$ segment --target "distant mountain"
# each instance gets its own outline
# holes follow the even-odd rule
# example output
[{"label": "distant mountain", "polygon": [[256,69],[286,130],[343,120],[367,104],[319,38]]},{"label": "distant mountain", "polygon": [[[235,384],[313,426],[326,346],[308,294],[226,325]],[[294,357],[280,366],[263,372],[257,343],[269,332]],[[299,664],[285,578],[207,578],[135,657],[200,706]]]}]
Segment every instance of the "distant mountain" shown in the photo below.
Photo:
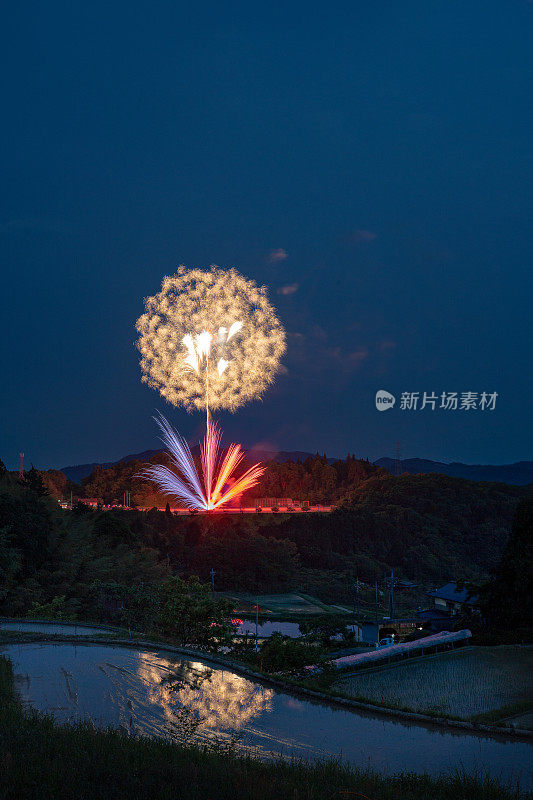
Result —
[{"label": "distant mountain", "polygon": [[[515,485],[522,485],[533,484],[533,461],[523,461],[505,465],[471,465],[458,462],[446,463],[414,458],[400,461],[399,472],[413,474],[438,473],[453,477],[463,478],[476,481],[499,482]],[[379,466],[383,467],[393,474],[396,473],[397,465],[395,460],[390,458],[382,458],[373,463]]]},{"label": "distant mountain", "polygon": [[[113,462],[99,463],[95,462],[86,464],[67,466],[60,469],[70,480],[76,483],[80,483],[82,479],[90,475],[96,466],[100,466],[107,468],[112,466],[122,461],[127,462],[135,460],[144,461],[148,461],[151,457],[163,452],[163,448],[154,450],[147,450],[140,453],[132,454],[126,456]],[[248,459],[262,462],[275,461],[281,463],[298,460],[303,461],[307,458],[311,457],[315,454],[303,451],[272,451],[257,449],[252,449],[245,452]],[[199,445],[191,448],[193,454],[199,455]],[[339,459],[327,458],[329,464],[333,463]]]},{"label": "distant mountain", "polygon": [[[533,484],[533,461],[523,461],[505,465],[471,465],[458,462],[448,463],[414,458],[400,461],[400,473],[418,474],[437,473],[476,481],[499,482],[515,485]],[[315,454],[303,451],[273,451],[258,449],[244,451],[250,460],[266,462],[271,461],[281,462],[303,460]],[[60,469],[68,478],[76,483],[91,474],[98,463],[93,463],[69,466]],[[107,468],[122,461],[128,462],[133,460],[146,461],[164,450],[156,449],[128,455],[113,462],[101,463],[100,466]],[[381,458],[373,463],[386,469],[392,474],[396,473],[396,460],[389,458]],[[194,455],[199,455],[199,446],[191,448]],[[328,463],[332,464],[339,459],[328,457]]]}]

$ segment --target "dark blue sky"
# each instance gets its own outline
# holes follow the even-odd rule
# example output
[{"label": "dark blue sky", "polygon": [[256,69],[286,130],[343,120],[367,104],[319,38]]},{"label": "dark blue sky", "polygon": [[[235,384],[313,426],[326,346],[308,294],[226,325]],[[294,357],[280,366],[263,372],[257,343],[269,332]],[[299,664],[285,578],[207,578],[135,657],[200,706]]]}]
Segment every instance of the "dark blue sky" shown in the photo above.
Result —
[{"label": "dark blue sky", "polygon": [[[3,173],[0,220],[3,272],[0,458],[14,468],[20,449],[38,467],[107,460],[157,445],[153,409],[165,410],[185,435],[198,436],[202,418],[171,409],[140,381],[134,326],[144,298],[179,264],[232,266],[267,286],[288,333],[287,371],[261,401],[221,419],[226,432],[246,443],[376,457],[393,454],[398,439],[402,455],[498,464],[532,457],[531,333],[533,165],[533,3],[522,0],[371,0],[332,3],[133,3],[11,3],[3,17],[2,72],[6,83],[0,132]],[[495,411],[401,411],[398,404],[401,391],[498,391]],[[389,390],[399,398],[393,410],[376,412],[373,398],[377,389]]]}]

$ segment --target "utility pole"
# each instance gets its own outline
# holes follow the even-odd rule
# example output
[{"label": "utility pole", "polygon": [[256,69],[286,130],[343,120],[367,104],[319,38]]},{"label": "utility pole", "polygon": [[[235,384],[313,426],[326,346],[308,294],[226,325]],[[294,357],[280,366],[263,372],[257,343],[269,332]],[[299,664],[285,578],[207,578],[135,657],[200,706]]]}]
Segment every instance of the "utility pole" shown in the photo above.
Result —
[{"label": "utility pole", "polygon": [[379,644],[379,633],[378,610],[378,583],[376,579],[375,584],[375,620],[376,628],[377,644]]},{"label": "utility pole", "polygon": [[20,460],[19,477],[22,478],[24,477],[24,471],[23,464],[24,454],[25,453],[21,452],[19,454]]},{"label": "utility pole", "polygon": [[258,637],[259,607],[259,599],[257,596],[256,601],[256,632],[255,636],[256,640],[256,644],[255,649],[257,653],[258,650]]},{"label": "utility pole", "polygon": [[359,616],[360,605],[359,600],[359,580],[357,575],[355,585],[355,597],[354,614],[356,618]]},{"label": "utility pole", "polygon": [[394,617],[394,576],[392,568],[391,570],[390,584],[389,599],[389,610],[391,621]]},{"label": "utility pole", "polygon": [[357,640],[359,640],[359,632],[361,629],[359,625],[359,580],[357,575],[355,584],[354,611],[354,633],[357,637]]},{"label": "utility pole", "polygon": [[213,568],[211,568],[210,573],[211,576],[212,590],[214,593],[214,575],[216,574]]}]

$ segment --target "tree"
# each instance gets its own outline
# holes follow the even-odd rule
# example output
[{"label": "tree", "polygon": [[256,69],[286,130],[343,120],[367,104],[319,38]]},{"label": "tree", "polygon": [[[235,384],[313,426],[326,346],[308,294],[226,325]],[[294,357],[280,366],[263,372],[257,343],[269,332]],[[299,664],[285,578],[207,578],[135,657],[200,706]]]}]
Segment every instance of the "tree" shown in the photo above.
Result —
[{"label": "tree", "polygon": [[91,611],[100,619],[134,627],[148,629],[152,626],[157,611],[158,603],[157,587],[150,583],[138,583],[126,585],[115,581],[104,582],[97,579],[90,588],[90,601],[92,605]]},{"label": "tree", "polygon": [[316,663],[322,655],[321,649],[304,641],[283,636],[279,633],[275,633],[263,642],[260,652],[264,668],[271,672],[278,672],[299,673],[305,666]]},{"label": "tree", "polygon": [[25,481],[4,481],[0,490],[0,528],[2,532],[0,548],[3,552],[2,560],[7,581],[2,583],[3,604],[2,609],[4,614],[14,615],[24,613],[28,608],[30,603],[41,599],[44,587],[50,583],[50,577],[48,561],[57,531],[57,520],[53,513],[55,505],[44,490],[43,496],[31,489]]},{"label": "tree", "polygon": [[216,650],[221,644],[230,643],[233,635],[233,629],[229,620],[233,604],[227,600],[220,600],[213,596],[208,584],[201,583],[195,575],[187,580],[177,577],[172,577],[160,585],[158,591],[158,607],[155,622],[163,631],[172,636],[180,643],[194,645]]},{"label": "tree", "polygon": [[43,619],[66,620],[70,620],[74,619],[73,615],[69,613],[65,606],[65,595],[61,596],[55,596],[49,603],[42,603],[34,602],[30,610],[30,616]]},{"label": "tree", "polygon": [[32,465],[32,467],[25,475],[25,480],[30,490],[40,497],[47,495],[48,491],[43,481],[41,473]]},{"label": "tree", "polygon": [[493,579],[481,591],[481,607],[483,615],[492,626],[507,628],[514,627],[519,628],[530,627],[533,616],[533,596],[531,592],[531,584],[533,573],[533,493],[520,501],[517,507],[510,536]]},{"label": "tree", "polygon": [[94,532],[99,541],[105,540],[105,546],[115,547],[120,544],[132,544],[135,538],[133,533],[128,523],[124,517],[116,513],[104,511],[98,514],[94,526]]},{"label": "tree", "polygon": [[5,600],[16,585],[17,581],[17,576],[21,568],[22,556],[19,550],[12,546],[13,537],[11,525],[7,525],[0,529],[0,604],[3,604]]},{"label": "tree", "polygon": [[333,637],[341,635],[346,636],[346,621],[332,616],[324,616],[323,618],[302,622],[299,627],[302,634],[311,641],[320,641],[325,648],[329,646]]},{"label": "tree", "polygon": [[49,494],[56,498],[58,500],[63,499],[67,493],[74,489],[75,485],[68,481],[64,473],[58,470],[49,470],[41,472],[43,483]]}]

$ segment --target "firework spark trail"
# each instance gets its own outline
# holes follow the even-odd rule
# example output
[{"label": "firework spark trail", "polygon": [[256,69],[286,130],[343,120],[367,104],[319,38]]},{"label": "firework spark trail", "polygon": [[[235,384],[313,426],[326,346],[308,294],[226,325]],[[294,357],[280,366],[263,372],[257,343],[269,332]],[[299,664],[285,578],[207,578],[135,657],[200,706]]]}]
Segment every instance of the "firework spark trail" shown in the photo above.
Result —
[{"label": "firework spark trail", "polygon": [[265,468],[259,464],[254,465],[243,474],[240,478],[236,479],[234,484],[223,494],[220,493],[224,485],[232,476],[232,474],[244,457],[239,444],[230,444],[218,476],[217,485],[212,497],[213,509],[218,508],[228,501],[237,497],[257,484],[260,477],[264,474]]},{"label": "firework spark trail", "polygon": [[163,415],[159,414],[159,418],[154,417],[162,432],[162,440],[168,449],[172,463],[182,476],[180,477],[166,466],[160,465],[149,465],[141,472],[140,477],[145,477],[155,482],[165,493],[172,494],[175,498],[184,503],[190,508],[201,508],[206,506],[206,500],[190,449],[184,438],[176,431],[172,427]]},{"label": "firework spark trail", "polygon": [[[162,465],[148,465],[140,475],[156,483],[161,490],[177,499],[191,509],[214,510],[256,485],[265,470],[260,464],[255,464],[238,478],[233,475],[245,456],[238,444],[231,444],[219,466],[219,455],[221,432],[216,423],[210,422],[201,446],[201,459],[204,485],[202,486],[191,452],[186,442],[161,413],[158,418],[154,418],[162,431],[162,440],[170,454],[171,460],[176,472]],[[231,479],[235,481],[224,493],[224,488]]]},{"label": "firework spark trail", "polygon": [[203,441],[200,445],[201,461],[206,499],[208,508],[210,507],[212,494],[214,473],[217,465],[221,437],[221,433],[216,423],[211,423],[209,416],[208,406],[206,401],[207,417],[206,433]]}]

